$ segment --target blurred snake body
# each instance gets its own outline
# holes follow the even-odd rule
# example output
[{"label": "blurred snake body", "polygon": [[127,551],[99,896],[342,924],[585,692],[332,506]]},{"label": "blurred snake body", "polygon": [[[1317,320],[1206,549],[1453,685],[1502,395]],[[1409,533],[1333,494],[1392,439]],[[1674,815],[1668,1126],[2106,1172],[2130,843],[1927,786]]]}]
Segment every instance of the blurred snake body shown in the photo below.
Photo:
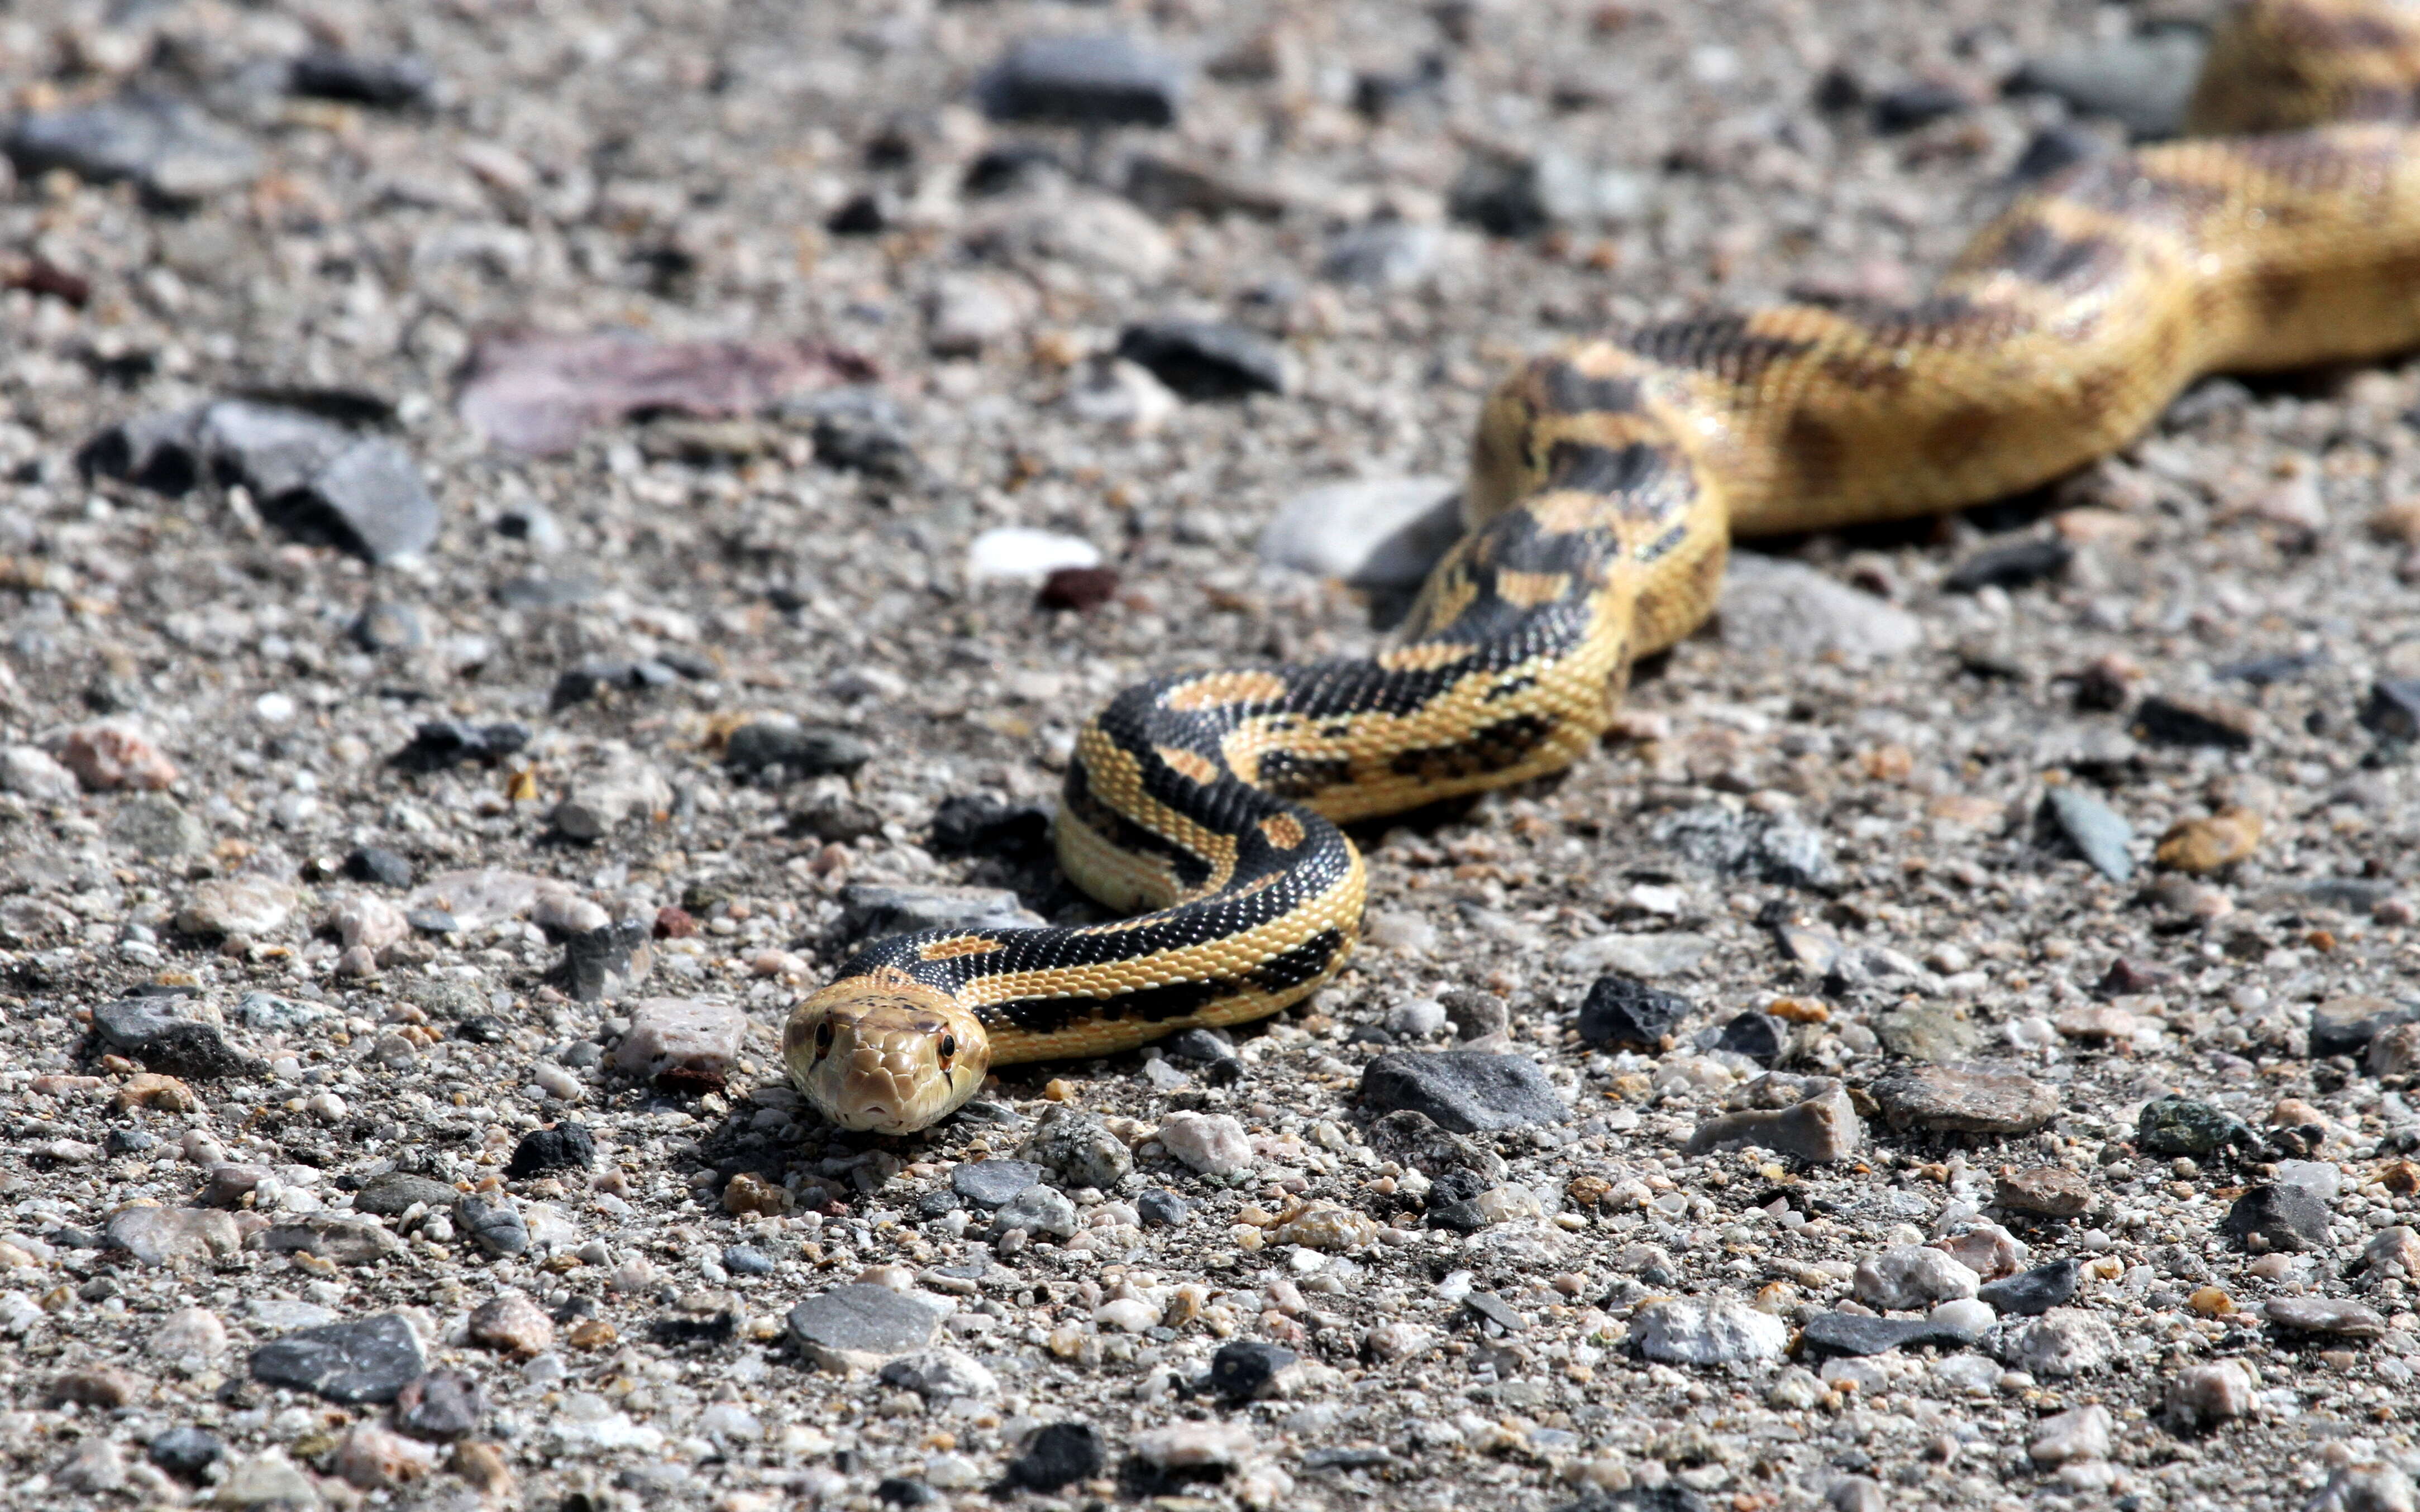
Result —
[{"label": "blurred snake body", "polygon": [[1365,867],[1340,825],[1520,781],[1570,764],[1605,732],[1632,660],[1673,644],[1711,612],[1731,534],[1816,531],[1945,511],[2048,482],[2130,441],[2197,376],[2372,358],[2420,345],[2420,132],[2411,126],[2420,65],[2420,13],[2373,0],[2257,0],[2213,39],[2191,128],[2233,132],[2089,160],[2026,192],[1974,239],[1930,297],[1911,305],[1789,303],[1623,332],[1526,363],[1485,402],[1464,502],[1468,531],[1429,577],[1398,640],[1373,656],[1167,675],[1121,692],[1078,734],[1054,830],[1060,861],[1076,884],[1128,918],[1078,927],[941,929],[875,943],[792,1013],[784,1059],[798,1088],[836,1125],[896,1134],[926,1127],[972,1097],[992,1064],[1108,1055],[1193,1026],[1225,1026],[1275,1013],[1326,982],[1352,952],[1362,926]]}]

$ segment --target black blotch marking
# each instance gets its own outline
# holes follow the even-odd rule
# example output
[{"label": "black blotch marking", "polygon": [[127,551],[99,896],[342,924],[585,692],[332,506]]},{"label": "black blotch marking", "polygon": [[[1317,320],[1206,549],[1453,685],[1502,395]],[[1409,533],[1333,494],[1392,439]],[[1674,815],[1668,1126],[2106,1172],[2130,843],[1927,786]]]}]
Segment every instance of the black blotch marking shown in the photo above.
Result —
[{"label": "black blotch marking", "polygon": [[1176,983],[1103,997],[1057,997],[1020,999],[994,1005],[985,1011],[986,1015],[1026,1032],[1041,1034],[1058,1032],[1087,1022],[1116,1023],[1131,1019],[1145,1023],[1157,1023],[1195,1014],[1216,1001],[1238,995],[1242,987],[1231,979],[1211,980]]},{"label": "black blotch marking", "polygon": [[1513,697],[1537,686],[1538,678],[1533,674],[1524,674],[1506,679],[1491,688],[1483,695],[1482,702],[1495,702]]},{"label": "black blotch marking", "polygon": [[1497,772],[1514,766],[1550,736],[1556,721],[1540,715],[1523,715],[1479,729],[1464,740],[1401,752],[1388,764],[1393,774],[1426,780],[1450,780]]},{"label": "black blotch marking", "polygon": [[1546,483],[1549,487],[1604,494],[1621,494],[1644,489],[1661,478],[1668,468],[1668,458],[1661,449],[1645,442],[1633,442],[1617,449],[1566,440],[1554,441],[1547,457]]},{"label": "black blotch marking", "polygon": [[1803,355],[1813,347],[1812,342],[1748,333],[1745,315],[1722,315],[1643,328],[1620,338],[1623,347],[1643,358],[1714,374],[1735,383],[1753,383],[1773,364]]},{"label": "black blotch marking", "polygon": [[1688,538],[1687,525],[1676,525],[1640,549],[1635,559],[1641,564],[1653,563],[1676,549]]},{"label": "black blotch marking", "polygon": [[1070,762],[1063,792],[1063,804],[1069,813],[1121,850],[1168,859],[1180,884],[1195,887],[1206,882],[1214,870],[1212,861],[1133,821],[1091,791],[1085,764],[1079,760]]},{"label": "black blotch marking", "polygon": [[1248,974],[1249,982],[1265,992],[1278,993],[1314,980],[1327,969],[1346,942],[1342,932],[1332,927],[1325,929],[1297,945],[1272,957]]},{"label": "black blotch marking", "polygon": [[1311,757],[1281,749],[1264,752],[1258,766],[1259,786],[1264,791],[1285,798],[1309,798],[1329,788],[1349,783],[1354,773],[1349,759]]},{"label": "black blotch marking", "polygon": [[2114,264],[2123,261],[2125,249],[2103,235],[2064,239],[2040,220],[2026,220],[2012,227],[1993,262],[2033,282],[2052,286],[2086,285],[2102,276]]},{"label": "black blotch marking", "polygon": [[1637,410],[1640,393],[1635,377],[1593,378],[1568,363],[1555,362],[1544,366],[1540,378],[1548,407],[1561,413],[1625,413]]}]

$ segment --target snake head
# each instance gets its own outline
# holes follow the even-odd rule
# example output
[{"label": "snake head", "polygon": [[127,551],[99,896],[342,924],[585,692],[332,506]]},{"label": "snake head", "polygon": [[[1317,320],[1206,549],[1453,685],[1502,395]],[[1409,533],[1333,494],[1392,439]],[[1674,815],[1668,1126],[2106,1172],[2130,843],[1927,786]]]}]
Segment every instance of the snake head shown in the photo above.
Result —
[{"label": "snake head", "polygon": [[988,1038],[974,1015],[939,991],[909,980],[851,977],[833,982],[795,1009],[784,1030],[783,1057],[793,1085],[833,1124],[853,1130],[902,1134],[928,1127],[970,1099],[987,1073],[991,1053]]}]

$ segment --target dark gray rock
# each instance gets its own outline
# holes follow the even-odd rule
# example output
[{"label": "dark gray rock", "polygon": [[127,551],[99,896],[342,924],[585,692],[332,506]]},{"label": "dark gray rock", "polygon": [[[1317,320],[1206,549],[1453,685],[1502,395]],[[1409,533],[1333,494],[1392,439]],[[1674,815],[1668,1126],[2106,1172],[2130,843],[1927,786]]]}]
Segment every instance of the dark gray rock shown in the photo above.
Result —
[{"label": "dark gray rock", "polygon": [[1078,1226],[1078,1215],[1073,1201],[1063,1194],[1048,1186],[1037,1183],[1022,1190],[996,1211],[995,1227],[1001,1232],[1016,1229],[1061,1239],[1072,1237]]},{"label": "dark gray rock", "polygon": [[1152,1189],[1141,1194],[1136,1200],[1136,1207],[1143,1227],[1182,1226],[1190,1216],[1190,1207],[1181,1196],[1162,1189]]},{"label": "dark gray rock", "polygon": [[263,1074],[265,1064],[231,1045],[214,1026],[173,1016],[163,1005],[165,1000],[131,998],[95,1008],[92,1024],[97,1042],[110,1051],[141,1062],[149,1070],[194,1081]]},{"label": "dark gray rock", "polygon": [[2051,788],[2044,798],[2044,811],[2058,830],[2095,870],[2114,882],[2126,882],[2132,875],[2133,863],[2128,849],[2133,838],[2131,825],[2104,803],[2074,784],[2069,783]]},{"label": "dark gray rock", "polygon": [[638,918],[602,926],[565,936],[565,955],[555,971],[555,979],[577,1002],[598,1002],[617,995],[637,977],[644,974],[636,968],[652,938],[653,928],[651,919]]},{"label": "dark gray rock", "polygon": [[2380,679],[2374,683],[2359,716],[2361,725],[2383,738],[2405,743],[2420,742],[2420,679]]},{"label": "dark gray rock", "polygon": [[392,1218],[399,1216],[415,1204],[426,1204],[431,1211],[448,1211],[460,1194],[448,1183],[415,1175],[393,1172],[371,1179],[354,1196],[353,1210],[360,1213]]},{"label": "dark gray rock", "polygon": [[2052,178],[2071,167],[2102,154],[2108,149],[2102,139],[2086,131],[2065,126],[2052,126],[2035,133],[2012,168],[2009,176],[2018,185],[2032,184]]},{"label": "dark gray rock", "polygon": [[977,96],[986,115],[998,121],[1047,122],[1098,127],[1135,125],[1164,128],[1174,125],[1187,89],[1186,69],[1174,59],[1116,34],[1030,38],[1016,44],[977,84]]},{"label": "dark gray rock", "polygon": [[1209,1387],[1233,1402],[1250,1401],[1273,1390],[1279,1375],[1301,1358],[1295,1351],[1268,1342],[1253,1340],[1235,1340],[1223,1345],[1213,1356],[1208,1376]]},{"label": "dark gray rock", "polygon": [[2134,711],[2135,729],[2145,738],[2157,745],[2248,750],[2254,743],[2250,712],[2211,701],[2190,702],[2155,696],[2144,699]]},{"label": "dark gray rock", "polygon": [[1708,804],[1666,816],[1652,826],[1651,837],[1659,844],[1720,876],[1822,890],[1838,886],[1840,874],[1822,834],[1793,818],[1753,812],[1734,812],[1721,805]]},{"label": "dark gray rock", "polygon": [[1366,1066],[1358,1091],[1364,1106],[1382,1112],[1407,1110],[1422,1113],[1442,1128],[1459,1134],[1562,1122],[1570,1112],[1539,1066],[1523,1056],[1461,1051],[1430,1054],[1395,1053],[1380,1057]]},{"label": "dark gray rock", "polygon": [[726,1247],[721,1256],[721,1262],[725,1270],[732,1274],[756,1276],[771,1274],[775,1268],[774,1259],[763,1251],[752,1246],[742,1244],[735,1244]]},{"label": "dark gray rock", "polygon": [[875,1369],[891,1360],[930,1346],[944,1312],[936,1304],[884,1287],[852,1282],[799,1302],[787,1315],[788,1333],[809,1357],[830,1369]]},{"label": "dark gray rock", "polygon": [[844,948],[920,930],[1033,926],[1047,921],[1025,908],[1016,893],[1001,888],[896,886],[886,884],[855,883],[845,886],[841,893],[842,918],[836,931],[836,943]]},{"label": "dark gray rock", "polygon": [[1014,860],[1041,856],[1049,848],[1051,816],[1048,810],[1036,805],[1010,805],[987,795],[954,795],[937,807],[927,832],[927,845],[936,855],[986,856]]},{"label": "dark gray rock", "polygon": [[417,726],[413,739],[389,758],[389,764],[402,770],[432,774],[473,760],[491,766],[525,747],[533,734],[528,726],[512,720],[477,726],[456,720],[426,721]]},{"label": "dark gray rock", "polygon": [[1133,1158],[1125,1142],[1109,1131],[1099,1118],[1066,1104],[1054,1104],[1044,1113],[1037,1126],[1016,1152],[1019,1159],[1035,1163],[1069,1186],[1114,1190],[1133,1167]]},{"label": "dark gray rock", "polygon": [[2313,1009],[2307,1053],[2315,1058],[2343,1055],[2361,1057],[2380,1032],[2420,1017],[2420,1007],[2379,997],[2355,995],[2328,999]]},{"label": "dark gray rock", "polygon": [[520,1138],[504,1173],[509,1179],[520,1180],[560,1169],[586,1170],[595,1163],[595,1138],[583,1125],[574,1121],[529,1132]]},{"label": "dark gray rock", "polygon": [[375,882],[386,887],[400,889],[410,888],[414,881],[414,872],[410,860],[394,851],[376,846],[362,846],[347,856],[345,867],[347,874],[358,880]]},{"label": "dark gray rock", "polygon": [[1007,1465],[1007,1479],[1016,1487],[1047,1493],[1099,1474],[1105,1462],[1099,1437],[1090,1426],[1079,1422],[1061,1422],[1046,1426],[1035,1433],[1024,1454]]},{"label": "dark gray rock", "polygon": [[1788,1042],[1787,1026],[1779,1020],[1762,1012],[1751,1011],[1736,1015],[1723,1026],[1714,1049],[1741,1056],[1769,1067],[1780,1057]]},{"label": "dark gray rock", "polygon": [[2149,29],[2128,37],[2059,48],[2027,62],[2009,83],[2009,89],[2054,94],[2081,114],[2112,116],[2136,139],[2172,136],[2180,131],[2209,45],[2207,33],[2197,26],[2171,25]]},{"label": "dark gray rock", "polygon": [[289,68],[287,88],[296,95],[338,100],[394,110],[435,105],[441,96],[440,79],[428,62],[412,54],[365,56],[319,48],[296,58]]},{"label": "dark gray rock", "polygon": [[2331,1214],[2327,1204],[2304,1186],[2281,1183],[2256,1185],[2238,1198],[2219,1227],[2219,1232],[2246,1249],[2302,1252],[2324,1248],[2328,1242]]},{"label": "dark gray rock", "polygon": [[871,743],[851,732],[830,727],[803,725],[784,717],[758,718],[732,733],[723,756],[728,766],[752,775],[778,765],[792,779],[830,774],[851,775],[875,758],[876,751]]},{"label": "dark gray rock", "polygon": [[985,1209],[997,1209],[1005,1205],[1021,1192],[1040,1182],[1045,1173],[1040,1165],[1026,1160],[993,1159],[961,1162],[952,1171],[952,1189],[968,1202]]},{"label": "dark gray rock", "polygon": [[1944,592],[1972,594],[1991,585],[2009,590],[2024,587],[2062,573],[2073,559],[2073,547],[2053,536],[1990,548],[1968,558],[1942,579]]},{"label": "dark gray rock", "polygon": [[460,1196],[454,1206],[454,1216],[463,1232],[488,1253],[498,1256],[516,1256],[527,1252],[531,1242],[529,1232],[519,1211],[508,1202],[491,1202],[477,1196]]},{"label": "dark gray rock", "polygon": [[1973,1343],[1978,1335],[1973,1331],[1947,1323],[1918,1319],[1895,1319],[1843,1312],[1824,1312],[1810,1318],[1802,1327],[1803,1347],[1816,1355],[1865,1357],[1908,1347],[1931,1345],[1947,1349],[1962,1349]]},{"label": "dark gray rock", "polygon": [[296,538],[332,545],[377,564],[420,555],[436,540],[442,519],[411,454],[396,442],[383,438],[365,438],[352,442],[302,484],[259,501],[264,517]]},{"label": "dark gray rock", "polygon": [[1912,131],[1935,121],[1971,110],[1975,102],[1965,93],[1949,85],[1928,81],[1913,83],[1889,90],[1873,100],[1870,109],[1875,131],[1883,134],[1897,134]]},{"label": "dark gray rock", "polygon": [[1937,1065],[1929,1065],[1895,1071],[1876,1079],[1868,1089],[1894,1128],[1995,1135],[2029,1134],[2046,1126],[2058,1115],[2058,1101],[2054,1088],[2018,1072]]},{"label": "dark gray rock", "polygon": [[1466,1172],[1479,1179],[1477,1186],[1460,1196],[1469,1196],[1502,1180],[1508,1168],[1502,1157],[1477,1142],[1443,1128],[1424,1112],[1401,1108],[1376,1119],[1370,1128],[1371,1148],[1383,1159],[1414,1169],[1434,1180],[1451,1172]]},{"label": "dark gray rock", "polygon": [[1253,393],[1284,393],[1291,388],[1291,373],[1284,349],[1270,339],[1246,328],[1218,322],[1167,320],[1129,326],[1121,336],[1116,355],[1146,368],[1175,393],[1192,399],[1235,399]]},{"label": "dark gray rock", "polygon": [[2052,1308],[2063,1305],[2074,1295],[2080,1280],[2080,1267],[2074,1259],[2063,1258],[1980,1287],[1977,1297],[2004,1316],[2039,1316]]},{"label": "dark gray rock", "polygon": [[2206,1157],[2229,1147],[2255,1148],[2257,1138],[2244,1122],[2204,1101],[2171,1095],[2152,1100],[2144,1105],[2138,1118],[2135,1143],[2141,1150],[2154,1155]]},{"label": "dark gray rock", "polygon": [[1577,156],[1550,147],[1532,156],[1483,150],[1468,157],[1449,192],[1449,211],[1455,220],[1472,224],[1492,236],[1511,238],[1529,237],[1557,224],[1590,221],[1611,207],[1603,204],[1595,175]]},{"label": "dark gray rock", "polygon": [[147,1444],[147,1455],[152,1463],[170,1474],[189,1480],[198,1479],[210,1464],[225,1455],[225,1445],[219,1438],[206,1430],[191,1425],[182,1425],[166,1430],[153,1437]]},{"label": "dark gray rock", "polygon": [[186,103],[156,95],[131,93],[119,98],[67,110],[31,113],[18,117],[0,145],[23,178],[31,179],[53,169],[65,169],[94,184],[131,179],[154,200],[186,204],[248,184],[260,173],[260,156],[251,145]]},{"label": "dark gray rock", "polygon": [[384,1314],[363,1319],[296,1330],[255,1350],[250,1360],[251,1376],[265,1384],[308,1390],[339,1404],[392,1402],[406,1386],[425,1373],[426,1362],[418,1337],[400,1315]]},{"label": "dark gray rock", "polygon": [[433,1442],[446,1442],[464,1437],[477,1429],[488,1409],[477,1380],[464,1371],[442,1368],[431,1371],[405,1386],[395,1399],[394,1410],[396,1428],[414,1437]]},{"label": "dark gray rock", "polygon": [[1661,1049],[1663,1039],[1675,1033],[1693,1007],[1687,999],[1652,988],[1635,978],[1610,972],[1596,979],[1580,1007],[1576,1027],[1584,1043],[1592,1046],[1608,1046],[1654,1052]]}]

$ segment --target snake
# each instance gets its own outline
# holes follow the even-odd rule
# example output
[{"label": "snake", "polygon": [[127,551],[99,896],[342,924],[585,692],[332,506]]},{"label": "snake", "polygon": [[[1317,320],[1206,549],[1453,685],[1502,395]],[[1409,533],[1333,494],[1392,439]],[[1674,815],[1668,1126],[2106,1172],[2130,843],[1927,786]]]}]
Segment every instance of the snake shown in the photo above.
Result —
[{"label": "snake", "polygon": [[1121,690],[1077,733],[1052,828],[1065,875],[1117,917],[1101,923],[923,929],[868,945],[791,1011],[783,1061],[801,1098],[839,1128],[899,1134],[928,1128],[971,1100],[994,1065],[1109,1056],[1190,1027],[1231,1026],[1273,1015],[1328,982],[1359,941],[1368,873],[1345,825],[1516,783],[1571,765],[1607,732],[1634,661],[1674,645],[1712,613],[1732,536],[1813,532],[1940,513],[2042,486],[2126,445],[2195,378],[2380,358],[2420,345],[2420,12],[2381,0],[2252,0],[2215,32],[2180,139],[2096,155],[2019,189],[1921,300],[1791,301],[1636,326],[1524,361],[1482,402],[1463,496],[1464,533],[1430,572],[1390,644],[1365,656],[1175,672]]}]

